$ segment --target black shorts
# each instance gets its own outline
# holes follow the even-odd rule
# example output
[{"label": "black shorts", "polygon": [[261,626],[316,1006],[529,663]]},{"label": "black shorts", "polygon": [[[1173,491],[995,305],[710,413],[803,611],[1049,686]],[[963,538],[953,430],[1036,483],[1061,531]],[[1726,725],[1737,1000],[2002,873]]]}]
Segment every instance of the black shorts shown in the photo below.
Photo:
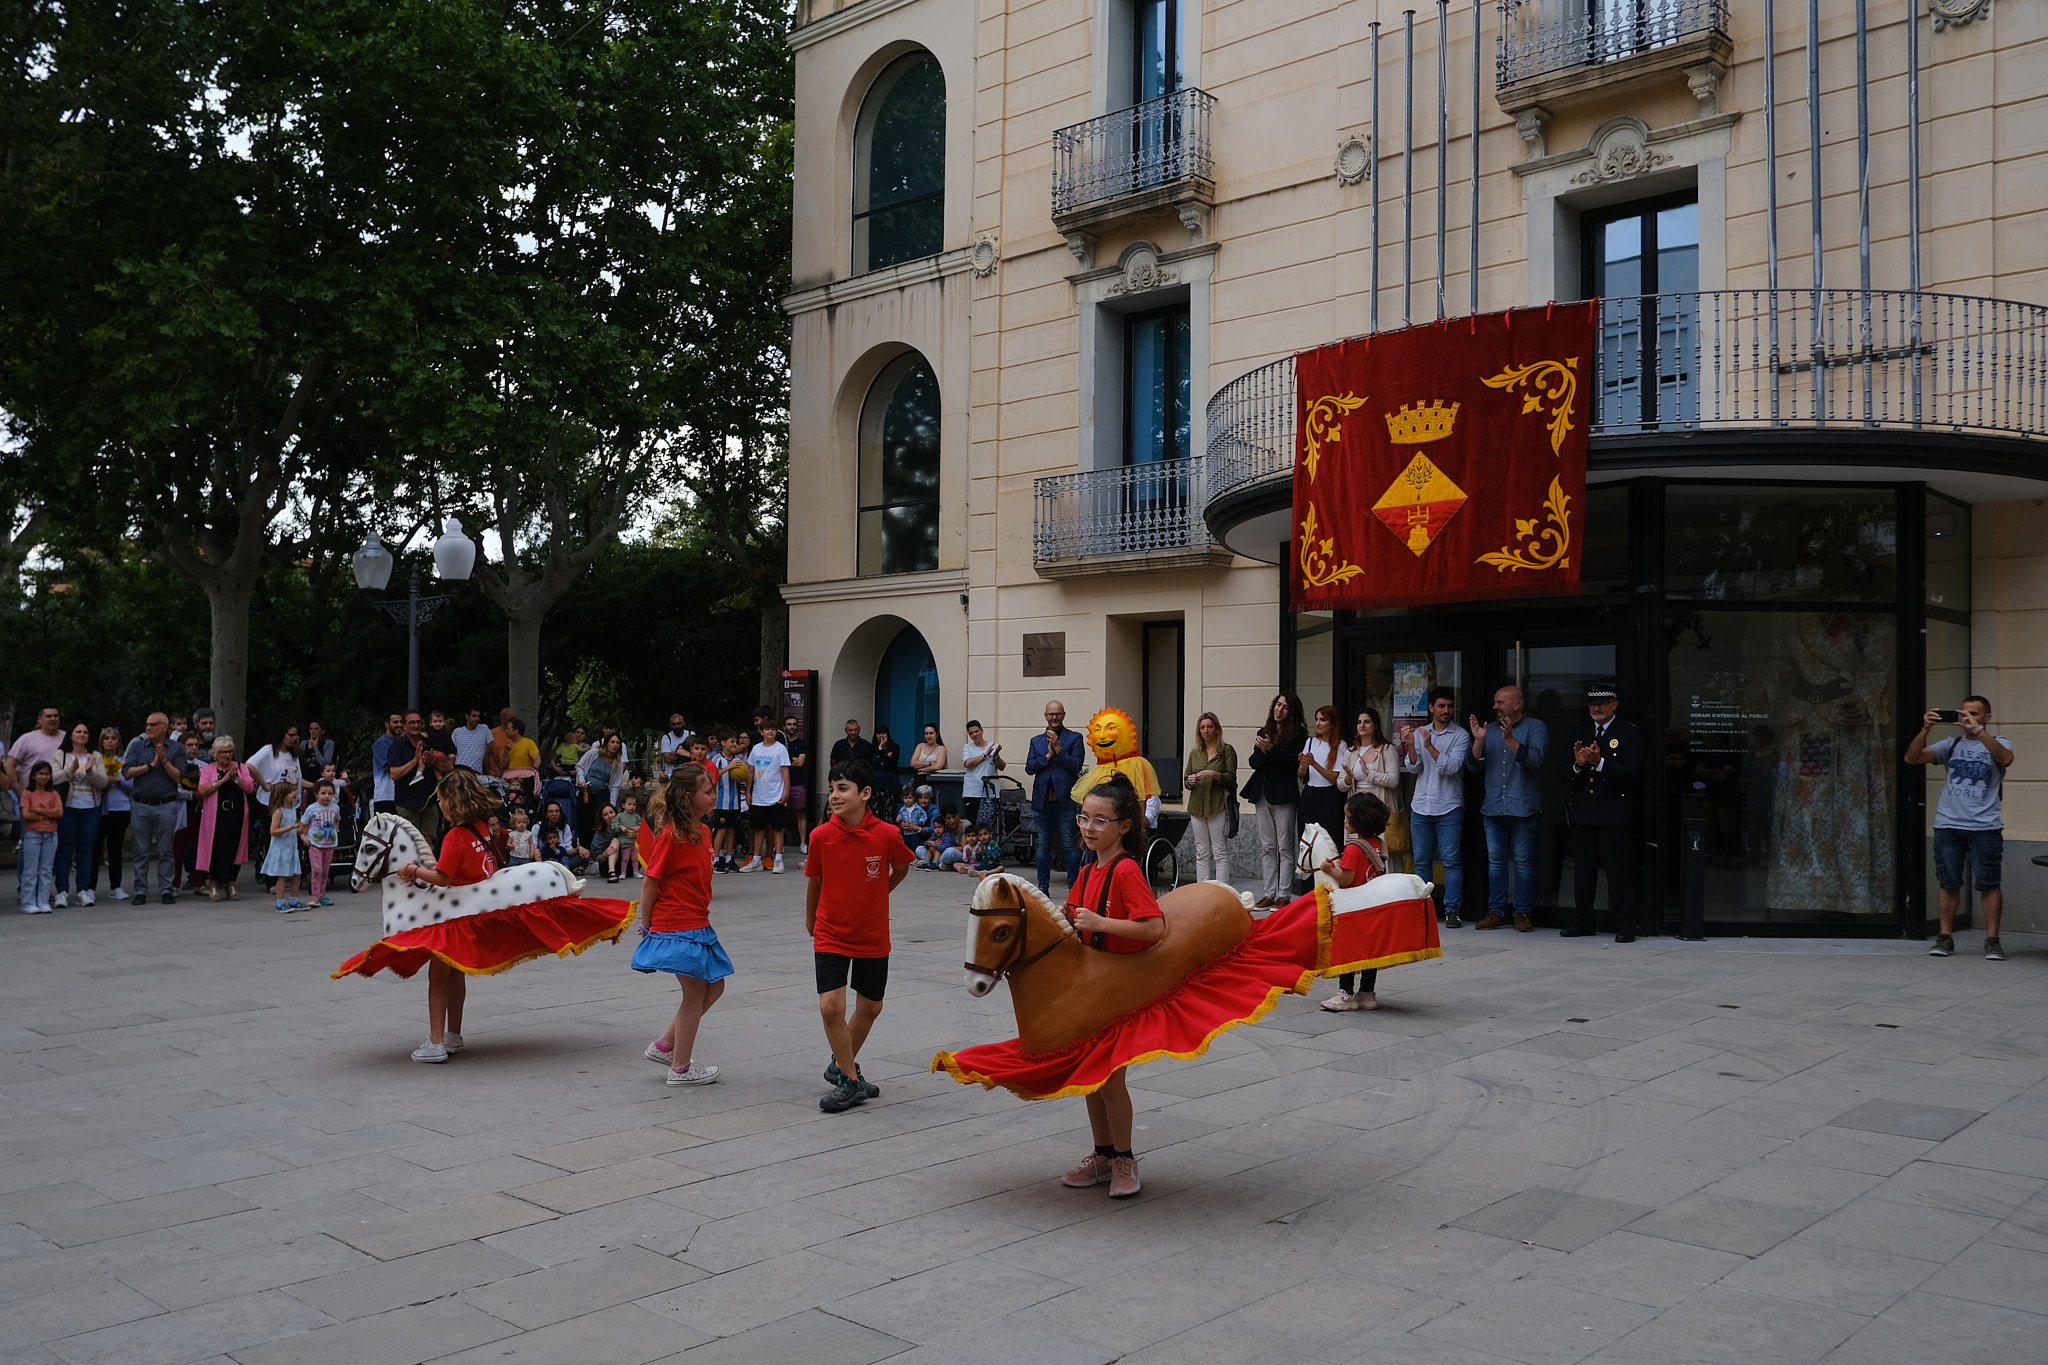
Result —
[{"label": "black shorts", "polygon": [[788,829],[788,808],[778,803],[769,805],[751,807],[747,813],[749,826],[756,831],[773,831],[780,832]]},{"label": "black shorts", "polygon": [[716,809],[707,818],[707,824],[714,830],[742,830],[746,823],[745,812],[737,809]]},{"label": "black shorts", "polygon": [[887,982],[889,961],[888,956],[863,958],[825,952],[814,952],[817,993],[821,996],[845,988],[850,981],[855,994],[877,1002],[883,1000]]}]

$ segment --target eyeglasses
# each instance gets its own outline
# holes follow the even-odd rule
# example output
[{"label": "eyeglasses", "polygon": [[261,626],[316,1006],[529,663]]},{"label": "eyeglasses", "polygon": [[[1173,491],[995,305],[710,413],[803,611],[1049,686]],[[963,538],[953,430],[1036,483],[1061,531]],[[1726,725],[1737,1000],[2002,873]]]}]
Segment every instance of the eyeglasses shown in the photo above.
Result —
[{"label": "eyeglasses", "polygon": [[1078,828],[1096,830],[1105,828],[1120,823],[1125,823],[1118,817],[1106,817],[1077,814],[1075,820]]}]

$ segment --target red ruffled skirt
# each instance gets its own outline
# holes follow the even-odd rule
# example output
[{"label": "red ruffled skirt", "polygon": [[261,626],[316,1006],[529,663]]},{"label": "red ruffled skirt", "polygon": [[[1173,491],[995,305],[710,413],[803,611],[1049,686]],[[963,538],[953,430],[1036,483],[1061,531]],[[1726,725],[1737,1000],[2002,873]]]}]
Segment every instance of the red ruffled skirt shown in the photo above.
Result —
[{"label": "red ruffled skirt", "polygon": [[379,940],[332,973],[333,980],[353,973],[367,978],[386,968],[401,978],[410,978],[431,959],[437,959],[469,975],[499,974],[530,959],[551,954],[562,957],[580,953],[600,940],[615,942],[638,913],[635,904],[625,900],[568,896],[548,898],[408,930]]},{"label": "red ruffled skirt", "polygon": [[1196,969],[1174,989],[1109,1024],[1095,1034],[1050,1054],[1028,1054],[1016,1038],[935,1055],[931,1069],[986,1088],[1002,1087],[1027,1100],[1086,1095],[1100,1089],[1118,1069],[1164,1057],[1196,1059],[1220,1033],[1266,1016],[1282,994],[1306,994],[1316,978],[1442,956],[1433,911],[1428,900],[1403,901],[1337,916],[1331,913],[1328,891],[1318,888],[1256,922],[1250,935],[1236,947]]}]

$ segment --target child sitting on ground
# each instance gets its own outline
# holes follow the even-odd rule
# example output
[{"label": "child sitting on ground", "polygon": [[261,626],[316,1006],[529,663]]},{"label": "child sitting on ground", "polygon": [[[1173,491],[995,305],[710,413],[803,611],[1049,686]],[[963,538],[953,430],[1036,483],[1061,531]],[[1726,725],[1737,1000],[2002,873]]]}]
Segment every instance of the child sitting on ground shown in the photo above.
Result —
[{"label": "child sitting on ground", "polygon": [[1001,870],[1003,863],[1002,852],[987,824],[976,824],[963,847],[963,858],[950,865],[953,871],[981,878],[992,872]]},{"label": "child sitting on ground", "polygon": [[960,858],[960,816],[950,804],[942,808],[920,850],[920,866],[929,869],[941,868]]},{"label": "child sitting on ground", "polygon": [[616,809],[606,802],[600,809],[594,823],[589,848],[589,858],[591,867],[605,870],[607,882],[617,883],[620,879],[615,869],[617,839],[614,824]]},{"label": "child sitting on ground", "polygon": [[507,835],[507,866],[518,866],[532,863],[535,859],[534,833],[530,830],[528,813],[522,809],[515,809],[510,816],[510,825]]},{"label": "child sitting on ground", "polygon": [[[1347,836],[1340,859],[1325,859],[1321,870],[1334,878],[1340,888],[1348,888],[1372,879],[1386,871],[1386,852],[1382,838],[1391,814],[1379,797],[1359,791],[1348,798],[1345,809]],[[1339,991],[1321,1002],[1321,1009],[1336,1012],[1378,1009],[1375,991],[1377,968],[1357,973],[1346,973],[1340,976]]]}]

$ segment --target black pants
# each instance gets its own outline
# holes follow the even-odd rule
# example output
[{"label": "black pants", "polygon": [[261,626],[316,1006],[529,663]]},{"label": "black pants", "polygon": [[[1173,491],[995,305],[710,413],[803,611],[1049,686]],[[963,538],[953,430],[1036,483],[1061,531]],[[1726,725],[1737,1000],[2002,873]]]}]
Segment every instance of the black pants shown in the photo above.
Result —
[{"label": "black pants", "polygon": [[1577,928],[1589,931],[1596,929],[1594,906],[1598,872],[1603,864],[1608,874],[1610,907],[1618,933],[1633,934],[1638,930],[1632,826],[1626,825],[1572,825],[1572,844],[1575,867]]},{"label": "black pants", "polygon": [[102,866],[110,871],[109,888],[120,888],[123,884],[123,846],[126,839],[131,819],[131,811],[103,812],[91,859],[91,872],[87,887],[96,887]]}]

